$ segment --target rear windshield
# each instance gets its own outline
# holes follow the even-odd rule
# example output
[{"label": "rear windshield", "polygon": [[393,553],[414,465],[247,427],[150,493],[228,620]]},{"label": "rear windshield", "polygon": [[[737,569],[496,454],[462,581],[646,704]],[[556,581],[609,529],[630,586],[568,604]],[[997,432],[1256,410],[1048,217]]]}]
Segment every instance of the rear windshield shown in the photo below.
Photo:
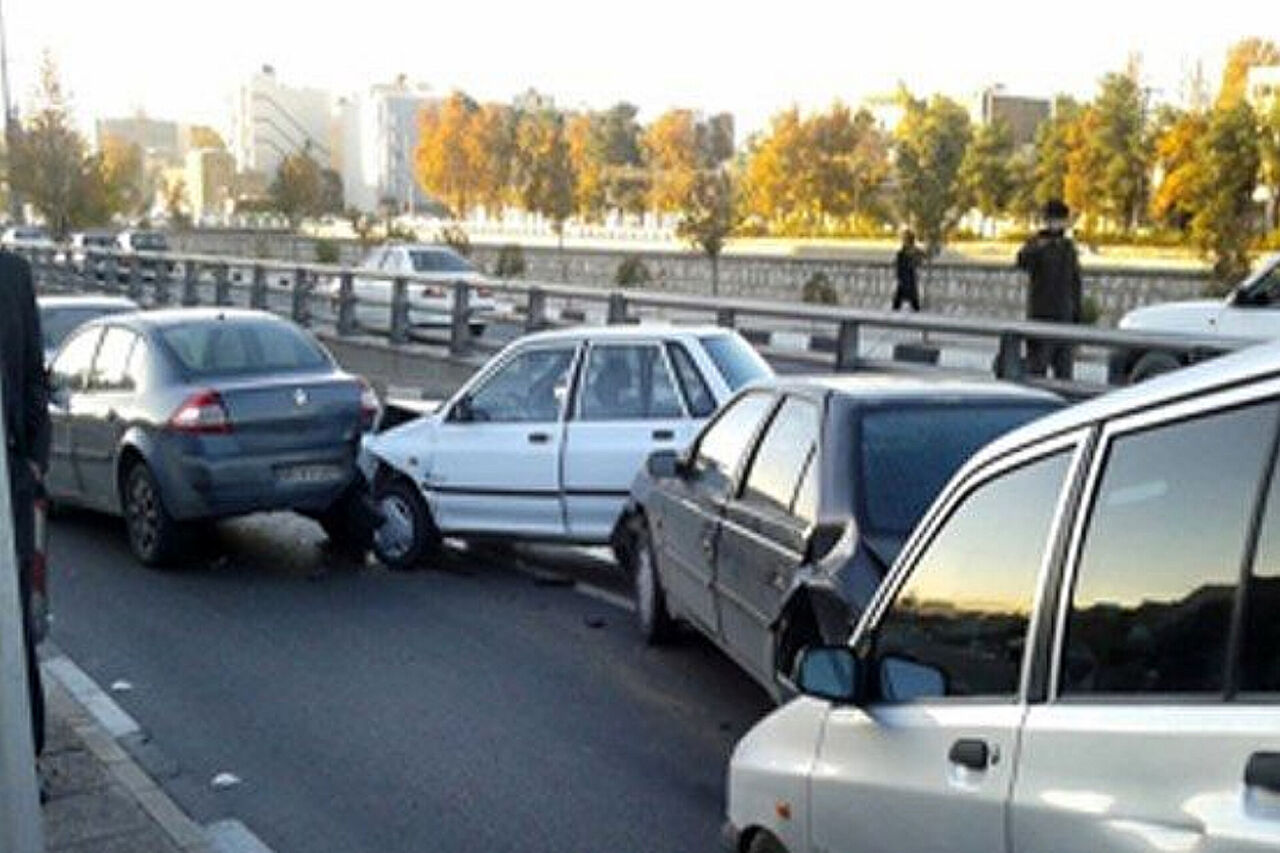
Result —
[{"label": "rear windshield", "polygon": [[714,335],[701,338],[701,343],[729,387],[735,391],[753,381],[770,378],[773,374],[771,368],[753,348],[741,338],[735,335]]},{"label": "rear windshield", "polygon": [[192,376],[233,375],[263,375],[277,373],[305,372],[328,368],[331,364],[324,352],[302,332],[288,324],[265,321],[241,321],[211,320],[204,322],[192,322],[162,328],[160,334],[186,372]]},{"label": "rear windshield", "polygon": [[475,271],[474,267],[462,257],[450,251],[438,250],[411,250],[409,254],[414,271],[423,273],[438,272],[455,272],[462,273]]},{"label": "rear windshield", "polygon": [[164,234],[152,233],[139,233],[132,236],[131,241],[134,248],[138,250],[149,251],[162,251],[167,250],[168,246],[167,239]]},{"label": "rear windshield", "polygon": [[867,412],[861,418],[860,491],[864,522],[872,532],[904,536],[909,533],[959,467],[980,448],[1002,434],[1059,407],[1051,403],[1031,405],[937,406]]},{"label": "rear windshield", "polygon": [[82,324],[100,316],[124,312],[131,309],[120,307],[85,306],[49,309],[40,312],[41,329],[45,349],[56,349],[68,335]]}]

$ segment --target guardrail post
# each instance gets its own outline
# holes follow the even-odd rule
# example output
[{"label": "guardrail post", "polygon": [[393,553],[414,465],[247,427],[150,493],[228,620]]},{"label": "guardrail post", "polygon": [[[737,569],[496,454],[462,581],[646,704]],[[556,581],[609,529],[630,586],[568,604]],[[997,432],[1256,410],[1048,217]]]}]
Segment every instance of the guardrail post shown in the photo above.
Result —
[{"label": "guardrail post", "polygon": [[393,280],[392,293],[390,339],[393,344],[402,344],[408,342],[409,320],[408,285],[407,280],[401,276]]},{"label": "guardrail post", "polygon": [[859,361],[859,343],[860,331],[858,322],[846,320],[839,323],[836,357],[836,371],[851,371],[857,368]]},{"label": "guardrail post", "polygon": [[231,304],[230,293],[229,270],[228,265],[224,263],[220,263],[215,266],[214,273],[214,302],[216,306],[226,306]]},{"label": "guardrail post", "polygon": [[470,346],[470,285],[464,281],[458,281],[453,286],[453,293],[450,338],[450,353],[456,355],[461,355],[467,352]]},{"label": "guardrail post", "polygon": [[1021,335],[1009,332],[1001,333],[996,363],[996,376],[1001,379],[1011,381],[1022,381],[1025,377],[1025,366],[1022,356],[1022,347],[1023,339]]},{"label": "guardrail post", "polygon": [[136,256],[132,256],[128,260],[127,287],[128,298],[137,303],[141,304],[143,300],[143,293],[139,262]]},{"label": "guardrail post", "polygon": [[253,275],[250,294],[250,307],[259,310],[267,310],[267,292],[266,269],[260,264],[255,264],[253,268]]},{"label": "guardrail post", "polygon": [[535,286],[528,291],[528,298],[525,325],[526,334],[539,331],[547,327],[546,316],[546,310],[547,294],[543,289]]},{"label": "guardrail post", "polygon": [[118,292],[120,283],[119,278],[119,259],[115,254],[111,254],[106,257],[103,270],[104,280],[104,288],[110,292]]},{"label": "guardrail post", "polygon": [[294,322],[304,327],[309,325],[310,321],[308,299],[309,280],[306,268],[299,267],[295,269],[291,297],[291,317]]},{"label": "guardrail post", "polygon": [[607,324],[612,325],[623,324],[627,322],[627,302],[626,298],[623,294],[614,292],[609,297],[608,303]]},{"label": "guardrail post", "polygon": [[350,271],[344,270],[339,277],[338,310],[336,324],[339,336],[352,335],[356,330],[354,287],[354,277]]},{"label": "guardrail post", "polygon": [[199,267],[195,261],[187,261],[183,264],[184,270],[182,297],[182,305],[187,307],[198,306],[200,302],[198,283]]},{"label": "guardrail post", "polygon": [[725,308],[721,308],[716,311],[716,324],[721,327],[731,329],[736,328],[736,313],[733,309]]},{"label": "guardrail post", "polygon": [[170,273],[170,267],[168,262],[161,260],[156,262],[154,286],[154,304],[158,306],[168,305],[171,300]]}]

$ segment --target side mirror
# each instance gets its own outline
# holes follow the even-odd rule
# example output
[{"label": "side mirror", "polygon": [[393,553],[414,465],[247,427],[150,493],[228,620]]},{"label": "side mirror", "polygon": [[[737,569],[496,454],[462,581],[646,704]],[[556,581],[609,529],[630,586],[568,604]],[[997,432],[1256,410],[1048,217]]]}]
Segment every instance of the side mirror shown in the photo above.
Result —
[{"label": "side mirror", "polygon": [[797,664],[795,683],[801,693],[813,697],[846,704],[856,704],[860,698],[861,663],[849,646],[814,646],[804,649]]},{"label": "side mirror", "polygon": [[646,465],[647,471],[653,479],[658,480],[675,478],[681,474],[683,467],[679,455],[673,450],[660,450],[652,453],[648,458]]},{"label": "side mirror", "polygon": [[449,415],[449,420],[457,422],[471,422],[475,420],[475,415],[470,394],[465,394],[456,401]]}]

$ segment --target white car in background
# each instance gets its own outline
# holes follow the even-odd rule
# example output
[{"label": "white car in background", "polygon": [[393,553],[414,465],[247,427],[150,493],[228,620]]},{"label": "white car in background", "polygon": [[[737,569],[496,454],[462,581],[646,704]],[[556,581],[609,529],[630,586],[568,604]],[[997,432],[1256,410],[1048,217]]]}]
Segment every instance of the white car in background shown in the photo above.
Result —
[{"label": "white car in background", "polygon": [[15,225],[7,228],[0,236],[0,244],[3,248],[10,249],[20,244],[30,248],[44,249],[55,248],[56,244],[46,229],[42,226],[24,225]]},{"label": "white car in background", "polygon": [[682,450],[709,416],[741,386],[773,375],[771,368],[739,334],[719,327],[623,326],[587,327],[531,334],[507,346],[437,411],[364,439],[362,468],[383,519],[373,540],[375,555],[391,569],[411,569],[437,547],[442,537],[521,539],[618,546],[617,527],[634,478],[653,450]]},{"label": "white car in background", "polygon": [[[353,283],[353,291],[357,301],[355,317],[359,325],[384,331],[390,327],[393,281],[396,276],[414,276],[408,285],[409,325],[411,329],[442,329],[451,326],[455,283],[463,282],[471,286],[468,301],[468,325],[472,334],[481,335],[486,327],[486,317],[494,311],[496,306],[489,280],[468,260],[448,247],[431,244],[394,244],[372,248],[359,264]],[[339,292],[339,282],[335,280],[330,286],[330,295],[336,299]]]}]

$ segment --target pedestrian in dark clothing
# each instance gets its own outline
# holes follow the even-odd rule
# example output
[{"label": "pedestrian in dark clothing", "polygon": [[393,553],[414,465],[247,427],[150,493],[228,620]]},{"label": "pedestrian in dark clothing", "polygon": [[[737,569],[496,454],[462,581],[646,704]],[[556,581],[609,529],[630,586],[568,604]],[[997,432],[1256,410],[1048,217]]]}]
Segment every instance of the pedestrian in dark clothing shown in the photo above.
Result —
[{"label": "pedestrian in dark clothing", "polygon": [[31,606],[31,571],[34,552],[35,522],[34,505],[48,462],[50,443],[50,424],[47,406],[47,388],[43,358],[43,344],[30,267],[26,261],[12,253],[0,251],[0,377],[3,383],[3,406],[12,509],[25,633],[25,647],[34,739],[37,756],[42,751],[44,739],[44,698],[35,651],[35,624]]},{"label": "pedestrian in dark clothing", "polygon": [[[1024,244],[1017,256],[1017,266],[1029,274],[1027,294],[1027,316],[1029,320],[1077,323],[1082,319],[1082,284],[1077,250],[1072,240],[1065,233],[1070,214],[1069,208],[1060,200],[1052,199],[1043,207],[1044,227]],[[1050,366],[1056,378],[1069,380],[1072,376],[1072,348],[1069,344],[1047,341],[1028,340],[1026,370],[1032,376],[1044,376]]]},{"label": "pedestrian in dark clothing", "polygon": [[920,298],[918,288],[918,269],[924,258],[924,253],[916,246],[914,233],[910,230],[905,230],[902,245],[895,257],[896,280],[897,285],[893,299],[892,307],[895,312],[904,303],[909,304],[914,312],[920,311]]}]

